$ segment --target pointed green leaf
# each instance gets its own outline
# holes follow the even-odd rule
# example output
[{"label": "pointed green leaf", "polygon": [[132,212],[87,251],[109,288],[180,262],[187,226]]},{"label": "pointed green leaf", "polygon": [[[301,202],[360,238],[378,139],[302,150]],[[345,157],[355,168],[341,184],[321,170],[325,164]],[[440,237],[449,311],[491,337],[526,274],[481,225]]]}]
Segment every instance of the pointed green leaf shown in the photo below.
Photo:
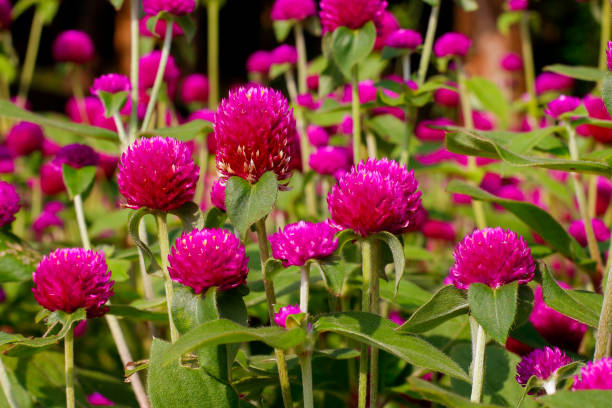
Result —
[{"label": "pointed green leaf", "polygon": [[111,93],[103,91],[98,91],[98,96],[100,100],[101,100],[105,110],[105,117],[109,118],[116,114],[118,114],[125,105],[128,99],[128,92],[124,91],[123,92]]},{"label": "pointed green leaf", "polygon": [[295,23],[295,20],[282,20],[278,21],[273,21],[273,26],[274,32],[277,42],[282,43],[284,42],[290,33]]},{"label": "pointed green leaf", "polygon": [[334,59],[340,69],[346,77],[351,78],[352,74],[352,70],[354,66],[365,59],[369,55],[373,48],[376,37],[376,29],[373,22],[370,21],[361,28],[356,30],[345,27],[339,27],[333,32],[331,42],[331,48]]},{"label": "pointed green leaf", "polygon": [[467,86],[474,96],[476,96],[486,110],[490,111],[496,115],[500,121],[502,128],[507,127],[511,108],[505,96],[499,87],[491,81],[483,77],[475,77],[468,79]]},{"label": "pointed green leaf", "polygon": [[486,285],[478,283],[471,284],[468,290],[468,298],[470,311],[474,317],[489,335],[502,345],[506,342],[511,326],[514,321],[517,309],[518,283],[513,282],[494,289]]},{"label": "pointed green leaf", "polygon": [[454,317],[468,312],[468,304],[466,292],[457,288],[452,285],[447,285],[438,290],[428,301],[416,310],[406,322],[395,330],[399,332],[405,332],[420,333],[425,332],[437,326]]},{"label": "pointed green leaf", "polygon": [[189,42],[191,42],[195,35],[197,27],[192,17],[188,15],[182,15],[184,16],[179,16],[175,18],[175,23],[179,25],[184,32]]},{"label": "pointed green leaf", "polygon": [[395,293],[396,295],[405,270],[405,262],[403,246],[397,237],[389,232],[384,231],[375,235],[374,238],[382,241],[386,243],[390,249],[392,253],[394,262],[395,274]]},{"label": "pointed green leaf", "polygon": [[140,133],[141,136],[154,136],[169,137],[184,141],[191,141],[201,136],[212,132],[213,131],[211,122],[199,119],[198,120],[194,120],[178,126],[157,129]]},{"label": "pointed green leaf", "polygon": [[221,228],[227,218],[226,213],[220,209],[216,207],[212,207],[204,216],[204,228]]},{"label": "pointed green leaf", "polygon": [[180,207],[176,209],[171,211],[171,213],[177,216],[182,222],[184,231],[187,232],[196,229],[200,230],[204,228],[205,224],[205,220],[204,215],[201,211],[198,205],[193,202],[187,202]]},{"label": "pointed green leaf", "polygon": [[555,64],[544,67],[543,70],[557,73],[562,75],[581,80],[588,81],[597,82],[601,80],[606,76],[606,72],[601,70],[596,67],[580,66],[572,66],[559,64]]},{"label": "pointed green leaf", "polygon": [[121,8],[124,2],[124,0],[109,0],[116,10],[122,9]]},{"label": "pointed green leaf", "polygon": [[574,408],[578,407],[599,408],[609,408],[612,400],[612,390],[591,390],[569,391],[562,390],[555,393],[555,394],[538,397],[537,401],[547,408]]},{"label": "pointed green leaf", "polygon": [[32,279],[32,275],[43,256],[32,249],[23,241],[9,232],[0,230],[0,283],[17,282],[27,281]]},{"label": "pointed green leaf", "polygon": [[401,394],[414,395],[415,398],[423,399],[437,403],[444,407],[451,408],[502,408],[502,406],[490,404],[480,404],[472,402],[462,396],[439,386],[434,383],[413,377],[409,377],[406,383],[400,386],[392,388],[392,391]]},{"label": "pointed green leaf", "polygon": [[463,9],[464,11],[469,12],[476,11],[478,8],[478,4],[476,0],[457,0],[457,1]]},{"label": "pointed green leaf", "polygon": [[507,11],[509,12],[504,12],[498,17],[497,24],[498,30],[504,35],[508,35],[512,26],[517,23],[520,22],[522,14],[521,12],[513,11]]},{"label": "pointed green leaf", "polygon": [[112,304],[108,306],[109,308],[109,314],[121,317],[128,318],[135,320],[142,321],[149,321],[159,323],[168,323],[168,316],[166,312],[156,312],[138,309],[131,306],[114,304]]},{"label": "pointed green leaf", "polygon": [[97,166],[86,166],[79,169],[76,169],[65,163],[62,166],[62,174],[64,183],[71,199],[78,195],[83,195],[90,187],[94,181],[97,170]]}]

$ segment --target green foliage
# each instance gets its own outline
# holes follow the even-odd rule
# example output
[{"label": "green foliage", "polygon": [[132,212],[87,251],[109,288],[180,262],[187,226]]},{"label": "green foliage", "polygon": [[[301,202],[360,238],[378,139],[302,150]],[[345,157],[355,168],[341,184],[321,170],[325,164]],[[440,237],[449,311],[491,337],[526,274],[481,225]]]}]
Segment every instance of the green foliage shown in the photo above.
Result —
[{"label": "green foliage", "polygon": [[474,283],[469,286],[468,293],[468,299],[470,311],[479,324],[484,328],[485,332],[502,345],[505,344],[511,327],[514,321],[517,309],[518,285],[516,281],[496,288],[491,288],[486,285],[478,283]]},{"label": "green foliage", "polygon": [[64,183],[71,199],[73,199],[78,195],[84,195],[88,189],[89,190],[93,183],[97,170],[97,166],[87,166],[77,169],[65,163],[62,166],[62,174]]},{"label": "green foliage", "polygon": [[361,28],[356,30],[350,29],[346,27],[339,27],[333,32],[331,40],[331,48],[333,57],[340,71],[348,78],[352,78],[352,70],[355,65],[362,61],[369,55],[373,48],[376,37],[376,30],[373,22],[369,22]]},{"label": "green foliage", "polygon": [[416,333],[426,332],[450,319],[459,315],[467,313],[468,309],[468,303],[465,291],[458,289],[452,285],[446,285],[433,294],[433,296],[424,304],[417,309],[406,322],[399,327],[397,331],[402,331]]},{"label": "green foliage", "polygon": [[560,74],[577,79],[587,81],[597,82],[603,79],[607,74],[595,67],[577,66],[571,66],[559,64],[555,64],[544,67],[544,70]]},{"label": "green foliage", "polygon": [[122,108],[124,107],[128,100],[128,92],[124,91],[123,92],[111,93],[103,91],[98,91],[98,95],[103,104],[105,111],[105,117],[109,118],[119,113]]},{"label": "green foliage", "polygon": [[474,77],[467,80],[467,86],[471,93],[476,96],[485,109],[494,113],[498,118],[502,128],[506,128],[509,122],[511,109],[509,104],[500,88],[496,84],[489,80],[481,77]]},{"label": "green foliage", "polygon": [[0,283],[17,282],[22,282],[30,280],[37,265],[41,259],[41,255],[32,249],[20,239],[6,230],[0,229]]},{"label": "green foliage", "polygon": [[612,395],[612,391],[606,390],[595,390],[567,391],[563,390],[555,393],[556,394],[543,396],[538,398],[538,402],[542,403],[546,408],[574,408],[578,406],[583,406],[591,408],[605,408],[609,406]]}]

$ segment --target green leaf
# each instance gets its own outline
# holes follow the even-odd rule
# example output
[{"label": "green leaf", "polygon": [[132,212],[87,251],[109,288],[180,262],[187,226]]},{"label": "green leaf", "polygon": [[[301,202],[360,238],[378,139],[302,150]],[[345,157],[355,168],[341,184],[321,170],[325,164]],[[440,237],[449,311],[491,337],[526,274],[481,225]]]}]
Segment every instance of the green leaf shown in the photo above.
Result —
[{"label": "green leaf", "polygon": [[156,312],[138,309],[131,306],[123,305],[111,304],[108,305],[109,309],[109,314],[140,321],[149,321],[157,323],[168,323],[168,316],[166,312]]},{"label": "green leaf", "polygon": [[474,317],[489,335],[502,345],[506,342],[510,329],[514,321],[517,309],[518,286],[518,282],[513,282],[494,289],[486,285],[479,283],[474,283],[469,286],[468,293],[468,299],[470,311]]},{"label": "green leaf", "polygon": [[426,381],[413,377],[409,377],[406,383],[398,387],[395,387],[390,390],[400,394],[415,394],[415,397],[421,399],[437,403],[444,407],[451,408],[502,408],[498,405],[486,404],[480,404],[472,402],[461,396],[439,386],[431,382]]},{"label": "green leaf", "polygon": [[278,20],[273,22],[273,26],[274,32],[277,42],[283,43],[290,33],[295,23],[295,20]]},{"label": "green leaf", "polygon": [[404,249],[401,243],[397,237],[389,232],[384,231],[375,235],[373,238],[380,240],[387,244],[392,253],[394,262],[395,274],[395,293],[397,296],[398,289],[404,273],[405,267]]},{"label": "green leaf", "polygon": [[376,30],[373,22],[370,21],[360,29],[354,30],[344,27],[339,27],[333,32],[331,42],[331,48],[333,57],[342,73],[348,78],[352,78],[352,70],[355,65],[364,60],[369,55],[373,48],[376,37]]},{"label": "green leaf", "polygon": [[62,166],[62,174],[64,183],[71,199],[78,195],[83,195],[90,187],[94,181],[97,170],[97,166],[86,166],[79,169],[76,169],[65,163]]},{"label": "green leaf", "polygon": [[204,228],[221,228],[227,218],[226,213],[220,209],[216,207],[211,207],[204,217]]},{"label": "green leaf", "polygon": [[179,16],[174,18],[174,20],[181,28],[184,32],[189,42],[191,42],[195,35],[197,27],[192,17],[188,15]]},{"label": "green leaf", "polygon": [[394,282],[387,282],[381,279],[380,284],[380,296],[387,301],[399,305],[404,310],[409,311],[413,311],[428,301],[431,297],[431,293],[411,282],[406,280],[401,281],[397,295],[395,295],[395,286]]},{"label": "green leaf", "polygon": [[440,0],[422,0],[426,3],[433,7],[434,6],[436,6],[440,4]]},{"label": "green leaf", "polygon": [[199,119],[191,121],[179,126],[155,129],[147,132],[141,133],[141,136],[147,135],[148,136],[153,136],[155,135],[163,137],[169,137],[184,141],[191,141],[205,134],[211,133],[213,130],[210,122]]},{"label": "green leaf", "polygon": [[131,213],[128,219],[128,230],[132,239],[134,242],[142,252],[144,257],[148,259],[147,273],[153,273],[157,271],[161,271],[161,268],[156,259],[150,247],[141,240],[139,234],[139,227],[143,217],[152,213],[151,211],[145,208],[140,208],[140,209]]},{"label": "green leaf", "polygon": [[187,232],[191,231],[194,229],[203,229],[205,226],[205,220],[204,215],[197,204],[193,202],[187,202],[180,207],[176,209],[171,211],[171,213],[177,216],[182,222],[184,231]]},{"label": "green leaf", "polygon": [[437,326],[454,317],[468,312],[468,303],[465,291],[458,289],[452,285],[447,285],[438,290],[428,301],[416,310],[406,322],[395,330],[401,332],[423,333]]},{"label": "green leaf", "polygon": [[35,5],[40,1],[38,0],[18,0],[14,5],[14,6],[11,13],[12,19],[15,20],[24,12],[31,7]]},{"label": "green leaf", "polygon": [[498,29],[502,35],[508,35],[512,26],[517,23],[520,22],[522,14],[521,12],[513,11],[509,11],[503,13],[498,17],[497,24]]},{"label": "green leaf", "polygon": [[241,237],[245,237],[248,230],[251,226],[269,214],[273,208],[278,192],[278,183],[276,176],[273,172],[266,172],[256,184],[251,184],[247,181],[238,177],[232,177],[228,180],[226,188],[226,203],[227,215]]},{"label": "green leaf", "polygon": [[41,259],[42,256],[31,248],[19,238],[9,232],[0,230],[0,283],[17,282],[24,282],[32,279],[32,275]]},{"label": "green leaf", "polygon": [[601,80],[606,76],[606,72],[600,70],[596,67],[580,66],[571,66],[559,64],[555,64],[544,67],[543,70],[553,72],[577,79],[587,81],[597,82]]},{"label": "green leaf", "polygon": [[106,118],[109,118],[116,114],[118,114],[125,105],[128,99],[128,92],[124,91],[123,92],[111,93],[103,91],[98,91],[98,96],[104,106]]},{"label": "green leaf", "polygon": [[524,386],[524,389],[522,394],[519,400],[516,405],[516,408],[520,408],[528,393],[532,390],[538,388],[538,382],[539,382],[538,378],[534,375],[532,375]]},{"label": "green leaf", "polygon": [[544,396],[537,398],[538,402],[549,408],[574,408],[578,407],[599,408],[606,408],[610,407],[610,401],[612,401],[612,390],[591,390],[569,391],[561,390],[563,391],[558,391],[554,394]]},{"label": "green leaf", "polygon": [[602,97],[608,113],[612,112],[612,73],[608,72],[605,77],[602,86]]},{"label": "green leaf", "polygon": [[108,266],[111,271],[111,279],[116,282],[123,282],[129,279],[129,275],[128,273],[131,267],[131,262],[127,260],[117,259],[107,259],[106,261]]},{"label": "green leaf", "polygon": [[322,277],[329,292],[335,296],[340,296],[345,282],[351,271],[352,267],[353,266],[343,261],[334,263],[314,261],[313,264],[317,266],[320,269]]},{"label": "green leaf", "polygon": [[471,91],[479,100],[485,109],[494,113],[499,118],[502,128],[507,127],[511,108],[505,96],[499,87],[491,81],[482,77],[475,77],[468,79],[467,86]]},{"label": "green leaf", "polygon": [[124,0],[109,0],[116,10],[122,9],[121,8],[124,2]]},{"label": "green leaf", "polygon": [[284,64],[272,64],[270,68],[269,73],[268,75],[271,80],[275,79],[282,75],[283,75],[291,69],[291,64],[287,63],[282,63]]},{"label": "green leaf", "polygon": [[365,124],[371,129],[380,136],[389,140],[395,144],[401,145],[408,135],[407,131],[407,127],[405,123],[393,115],[379,115],[366,120]]},{"label": "green leaf", "polygon": [[373,314],[361,312],[345,312],[322,316],[312,325],[317,333],[332,332],[341,334],[356,341],[375,347],[390,353],[414,365],[446,374],[451,376],[469,381],[469,377],[453,360],[427,342],[417,337],[396,332],[394,323],[389,320]]}]

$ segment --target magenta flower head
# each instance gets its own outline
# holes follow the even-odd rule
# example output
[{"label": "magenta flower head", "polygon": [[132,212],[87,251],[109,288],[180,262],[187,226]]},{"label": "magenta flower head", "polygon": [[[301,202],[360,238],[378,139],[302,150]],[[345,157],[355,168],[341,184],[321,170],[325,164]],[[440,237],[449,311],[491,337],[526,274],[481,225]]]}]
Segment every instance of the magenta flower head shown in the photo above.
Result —
[{"label": "magenta flower head", "polygon": [[[459,93],[453,90],[445,88],[438,88],[434,93],[433,97],[435,102],[441,105],[448,107],[455,107],[459,105]],[[457,88],[457,84],[453,82],[447,82],[446,84],[455,88]]]},{"label": "magenta flower head", "polygon": [[312,169],[319,174],[325,175],[342,176],[352,167],[353,160],[352,155],[352,150],[346,147],[336,146],[327,146],[316,149],[318,150],[310,155],[309,164]]},{"label": "magenta flower head", "polygon": [[425,237],[433,239],[437,239],[445,241],[454,242],[456,238],[456,232],[452,222],[431,219],[424,221],[424,222],[421,228],[422,233]]},{"label": "magenta flower head", "polygon": [[437,39],[434,45],[434,53],[438,58],[447,57],[464,57],[467,53],[471,45],[471,40],[465,34],[454,32],[447,32]]},{"label": "magenta flower head", "polygon": [[571,363],[572,361],[565,353],[558,348],[546,347],[542,349],[537,349],[524,356],[521,361],[517,364],[516,369],[517,373],[516,378],[517,382],[524,387],[532,376],[536,376],[540,380],[547,382],[550,380],[555,381],[557,370],[562,367]]},{"label": "magenta flower head", "polygon": [[5,30],[10,28],[12,21],[12,5],[10,0],[0,0],[0,29]]},{"label": "magenta flower head", "polygon": [[15,214],[20,210],[20,198],[16,190],[13,185],[3,181],[0,181],[0,227],[3,227],[9,224],[15,220]]},{"label": "magenta flower head", "polygon": [[319,126],[315,125],[309,125],[307,128],[307,136],[309,141],[313,146],[320,147],[326,146],[329,142],[330,136],[324,127]]},{"label": "magenta flower head", "polygon": [[[144,90],[154,87],[155,77],[161,61],[161,51],[155,50],[142,56],[139,61],[139,89]],[[173,57],[169,56],[163,78],[164,82],[167,84],[169,94],[173,94],[180,76],[180,71]]]},{"label": "magenta flower head", "polygon": [[272,8],[271,14],[271,18],[273,21],[296,20],[303,20],[316,14],[316,5],[314,0],[276,0]]},{"label": "magenta flower head", "polygon": [[523,69],[523,61],[520,55],[512,52],[508,52],[510,53],[505,54],[503,58],[501,59],[500,64],[503,69],[510,72],[519,71]]},{"label": "magenta flower head", "polygon": [[51,311],[60,310],[67,313],[72,313],[81,308],[86,309],[88,318],[99,317],[106,313],[108,309],[104,305],[113,294],[112,288],[115,282],[110,279],[111,273],[106,263],[104,253],[78,248],[64,248],[56,250],[48,255],[44,256],[33,275],[34,287],[32,291],[37,302],[45,308]]},{"label": "magenta flower head", "polygon": [[216,162],[218,171],[225,178],[237,176],[255,184],[266,171],[273,171],[279,181],[289,179],[294,166],[292,162],[299,154],[299,142],[295,119],[286,98],[279,92],[272,89],[256,85],[238,88],[230,92],[227,98],[222,100],[215,117],[215,136],[217,148]]},{"label": "magenta flower head", "polygon": [[386,44],[387,39],[391,34],[400,29],[399,23],[395,17],[390,11],[384,10],[383,12],[375,17],[374,22],[376,30],[376,38],[374,48],[376,50],[381,50]]},{"label": "magenta flower head", "polygon": [[567,76],[551,72],[543,72],[536,77],[535,86],[537,94],[541,94],[546,92],[557,91],[566,91],[572,88],[574,84],[574,79]]},{"label": "magenta flower head", "polygon": [[431,127],[432,126],[456,126],[455,122],[449,119],[445,118],[439,118],[431,120],[424,120],[418,123],[415,131],[415,135],[419,140],[426,141],[444,141],[446,133],[444,130]]},{"label": "magenta flower head", "polygon": [[272,57],[270,52],[262,50],[253,53],[248,57],[247,61],[246,66],[248,73],[256,73],[260,74],[267,75],[269,71],[272,64]]},{"label": "magenta flower head", "polygon": [[143,0],[142,3],[144,12],[149,15],[156,15],[163,11],[178,16],[186,15],[194,11],[195,7],[195,0]]},{"label": "magenta flower head", "polygon": [[414,50],[421,45],[423,41],[420,33],[419,32],[407,29],[399,29],[388,36],[386,40],[386,46],[394,48]]},{"label": "magenta flower head", "polygon": [[42,129],[39,125],[29,122],[20,122],[12,127],[8,134],[6,136],[6,145],[13,154],[17,156],[26,156],[42,148],[44,137]]},{"label": "magenta flower head", "polygon": [[612,358],[608,357],[594,362],[590,362],[580,370],[580,374],[574,377],[574,382],[572,386],[572,390],[612,390]]},{"label": "magenta flower head", "polygon": [[344,176],[339,181],[333,188],[327,199],[329,209],[333,223],[340,227],[353,230],[358,234],[364,237],[383,231],[394,233],[402,233],[408,230],[415,222],[420,203],[421,194],[418,190],[418,183],[414,177],[414,171],[408,171],[406,167],[385,158],[380,160],[372,159],[360,163]]},{"label": "magenta flower head", "polygon": [[608,41],[608,46],[606,50],[607,64],[608,70],[612,71],[612,41]]},{"label": "magenta flower head", "polygon": [[130,80],[127,76],[114,73],[103,75],[94,80],[93,84],[90,88],[91,95],[99,96],[100,91],[109,93],[114,94],[121,92],[127,92],[131,90],[131,85]]},{"label": "magenta flower head", "polygon": [[116,404],[115,403],[107,398],[103,395],[97,392],[92,393],[87,396],[87,401],[90,405],[97,406],[113,406]]},{"label": "magenta flower head", "polygon": [[184,79],[181,88],[181,94],[182,102],[186,103],[199,102],[203,104],[207,104],[209,97],[209,80],[204,74],[191,74]]},{"label": "magenta flower head", "polygon": [[227,230],[219,229],[202,229],[185,233],[177,240],[168,257],[170,278],[186,286],[191,287],[197,295],[213,286],[223,291],[237,287],[245,283],[248,272],[248,260],[244,247],[236,236]]},{"label": "magenta flower head", "polygon": [[282,230],[270,235],[269,239],[274,258],[282,260],[285,267],[292,266],[301,266],[311,259],[322,259],[331,255],[338,248],[338,241],[335,237],[337,229],[333,227],[327,222],[314,223],[310,222],[300,221],[300,222],[288,225]]},{"label": "magenta flower head", "polygon": [[226,181],[222,179],[218,179],[213,185],[211,189],[210,197],[211,199],[211,203],[216,207],[223,211],[226,211],[225,200]]},{"label": "magenta flower head", "polygon": [[94,55],[94,45],[89,35],[83,31],[73,30],[67,30],[58,35],[52,45],[52,51],[54,59],[58,62],[70,62],[78,64],[84,64],[92,60]]},{"label": "magenta flower head", "polygon": [[456,246],[453,254],[455,261],[449,272],[455,286],[460,289],[467,289],[473,283],[481,283],[494,288],[516,281],[520,284],[527,283],[533,279],[535,270],[535,264],[525,240],[514,232],[497,227],[478,230],[467,236]]},{"label": "magenta flower head", "polygon": [[527,9],[528,5],[528,0],[508,0],[508,9],[512,11],[519,11]]},{"label": "magenta flower head", "polygon": [[582,102],[580,98],[573,97],[562,95],[557,98],[551,101],[547,106],[545,113],[554,118],[558,119],[562,115],[566,113],[571,112],[577,108]]},{"label": "magenta flower head", "polygon": [[67,164],[72,167],[77,169],[88,166],[96,166],[99,160],[99,156],[90,146],[75,143],[67,145],[61,148],[56,155],[53,161],[61,166],[61,164]]},{"label": "magenta flower head", "polygon": [[[571,223],[568,231],[570,235],[576,239],[581,246],[586,246],[587,244],[586,230],[585,227],[584,220],[576,220]],[[610,231],[602,220],[596,218],[591,221],[595,237],[598,242],[604,242],[610,239],[611,233]]]},{"label": "magenta flower head", "polygon": [[192,152],[186,143],[169,138],[154,137],[150,139],[139,139],[128,148],[121,156],[117,178],[119,190],[126,199],[126,207],[136,209],[143,207],[167,212],[177,208],[193,199],[199,175],[199,168],[195,163],[192,157]]},{"label": "magenta flower head", "polygon": [[274,319],[275,323],[280,327],[287,328],[286,322],[288,317],[291,315],[296,315],[302,313],[302,312],[298,305],[286,305],[288,306],[281,307],[279,311],[275,314]]},{"label": "magenta flower head", "polygon": [[297,64],[297,51],[295,47],[285,44],[279,46],[272,51],[270,55],[272,64]]},{"label": "magenta flower head", "polygon": [[352,29],[356,29],[360,28],[370,21],[374,20],[382,14],[386,8],[387,2],[383,0],[321,0],[319,5],[321,22],[324,33],[328,32],[332,32],[339,27],[344,26]]},{"label": "magenta flower head", "polygon": [[[153,34],[148,28],[147,24],[150,18],[154,16],[146,15],[139,21],[139,29],[140,35],[147,37],[154,37],[156,36],[164,40],[167,29],[167,21],[160,18],[157,22]],[[173,38],[178,37],[184,35],[183,29],[177,24],[173,22],[172,36]]]}]

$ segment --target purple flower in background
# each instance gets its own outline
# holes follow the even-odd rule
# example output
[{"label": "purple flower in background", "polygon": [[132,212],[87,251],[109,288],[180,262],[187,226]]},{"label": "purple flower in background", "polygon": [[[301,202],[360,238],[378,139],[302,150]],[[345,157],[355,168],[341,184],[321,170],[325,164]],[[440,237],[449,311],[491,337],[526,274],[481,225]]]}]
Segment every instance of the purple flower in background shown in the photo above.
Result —
[{"label": "purple flower in background", "polygon": [[555,99],[548,103],[545,113],[557,119],[562,115],[566,113],[571,112],[577,108],[581,103],[580,98],[572,97],[564,95],[560,95],[559,97]]},{"label": "purple flower in background", "polygon": [[428,238],[454,242],[456,238],[456,231],[451,222],[430,219],[425,221],[421,228],[423,235]]},{"label": "purple flower in background", "polygon": [[418,123],[415,131],[415,135],[419,140],[428,141],[444,141],[446,133],[444,130],[430,127],[431,126],[456,126],[455,122],[449,119],[445,118],[439,118],[431,120],[424,120]]},{"label": "purple flower in background", "polygon": [[161,12],[164,11],[170,14],[180,16],[188,14],[194,11],[196,3],[195,0],[143,0],[142,3],[144,12],[149,15],[156,15]]},{"label": "purple flower in background", "polygon": [[244,247],[235,235],[224,229],[197,229],[181,235],[176,241],[168,258],[169,266],[168,270],[171,278],[176,281],[193,289],[196,294],[202,293],[212,287],[216,287],[222,291],[228,290],[245,284],[248,271],[248,260]]},{"label": "purple flower in background", "polygon": [[403,318],[399,311],[393,310],[389,312],[389,319],[393,322],[399,325],[401,325],[407,320]]},{"label": "purple flower in background", "polygon": [[527,9],[528,5],[528,0],[508,0],[508,6],[509,10],[514,11],[519,11]]},{"label": "purple flower in background", "polygon": [[[441,87],[435,90],[434,95],[434,101],[439,104],[448,107],[455,107],[459,105],[459,93],[453,90]],[[457,89],[457,84],[449,81],[445,84]]]},{"label": "purple flower in background", "polygon": [[454,32],[447,32],[437,39],[434,45],[434,53],[438,58],[447,57],[464,57],[467,53],[471,45],[471,41],[465,34]]},{"label": "purple flower in background", "polygon": [[[376,101],[377,89],[372,80],[365,80],[360,82],[358,86],[359,100],[361,104]],[[353,89],[351,84],[347,84],[344,89],[344,93],[341,102],[352,102],[352,89]]]},{"label": "purple flower in background", "polygon": [[279,311],[275,314],[274,319],[275,323],[280,327],[287,328],[286,324],[287,318],[291,315],[296,315],[302,313],[302,312],[298,305],[286,305],[288,306],[281,307]]},{"label": "purple flower in background", "polygon": [[[569,234],[575,238],[581,246],[586,246],[587,244],[586,230],[585,227],[584,220],[576,220],[571,223],[568,230]],[[604,242],[609,239],[611,234],[610,231],[602,220],[595,218],[591,220],[591,221],[596,240],[599,242]]]},{"label": "purple flower in background", "polygon": [[604,215],[608,208],[610,204],[612,197],[612,181],[605,177],[599,176],[597,180],[597,191],[596,210],[596,214],[599,216]]},{"label": "purple flower in background", "polygon": [[315,125],[309,125],[307,128],[307,136],[309,141],[313,146],[320,147],[326,146],[329,142],[330,136],[327,132],[324,127],[319,126]]},{"label": "purple flower in background", "polygon": [[321,22],[324,33],[334,31],[339,27],[343,26],[352,29],[357,29],[363,27],[368,21],[373,21],[385,11],[387,4],[385,0],[322,0],[319,5]]},{"label": "purple flower in background", "polygon": [[53,161],[61,166],[63,163],[77,169],[88,166],[96,166],[99,160],[99,156],[90,146],[76,143],[67,145],[61,148],[56,155]]},{"label": "purple flower in background", "polygon": [[213,184],[210,195],[211,203],[216,207],[223,211],[226,211],[225,201],[225,197],[226,181],[222,179],[219,179]]},{"label": "purple flower in background", "polygon": [[[589,94],[584,97],[583,103],[588,113],[591,118],[607,120],[612,120],[602,99]],[[587,124],[578,126],[577,131],[584,130],[585,135],[591,136],[600,143],[608,143],[612,142],[612,129],[604,127]]]},{"label": "purple flower in background", "polygon": [[310,154],[309,164],[312,169],[319,174],[326,175],[341,176],[352,168],[353,159],[352,156],[352,150],[346,147],[336,146],[326,146],[318,148],[314,153]]},{"label": "purple flower in background", "polygon": [[208,103],[209,95],[209,80],[205,75],[196,73],[187,76],[182,82],[181,91],[181,98],[183,103],[199,102],[203,104]]},{"label": "purple flower in background", "polygon": [[490,113],[481,111],[474,110],[472,114],[473,121],[475,129],[480,130],[488,131],[489,130],[493,130],[495,127],[494,119]]},{"label": "purple flower in background", "polygon": [[333,227],[327,222],[311,223],[313,222],[300,221],[300,222],[288,225],[283,229],[269,236],[269,240],[274,258],[282,260],[285,267],[292,266],[301,266],[311,259],[322,259],[331,255],[338,248],[338,241],[335,237],[337,229]]},{"label": "purple flower in background", "polygon": [[381,50],[385,46],[387,39],[392,33],[396,31],[400,28],[399,23],[393,14],[389,11],[385,10],[374,19],[374,22],[376,30],[376,38],[374,48],[376,50]]},{"label": "purple flower in background", "polygon": [[67,30],[58,35],[52,45],[52,51],[54,59],[58,62],[70,62],[78,64],[84,64],[92,60],[94,56],[94,45],[89,35],[83,31],[73,30]]},{"label": "purple flower in background", "polygon": [[517,280],[519,284],[527,283],[533,279],[535,270],[535,264],[525,240],[514,232],[497,227],[477,230],[464,238],[456,247],[453,253],[455,261],[449,272],[455,286],[460,289],[468,289],[472,283],[482,283],[494,289]]},{"label": "purple flower in background", "polygon": [[257,73],[267,75],[269,71],[272,64],[272,56],[270,52],[261,50],[253,53],[248,57],[246,65],[247,71],[250,73]]},{"label": "purple flower in background", "polygon": [[64,224],[63,221],[56,213],[60,210],[55,211],[49,208],[49,204],[57,203],[62,205],[63,209],[63,204],[56,202],[50,202],[43,210],[33,223],[32,228],[36,235],[37,239],[41,239],[42,235],[48,228],[53,227],[57,227],[62,228]]},{"label": "purple flower in background", "polygon": [[270,55],[272,65],[273,64],[296,64],[298,56],[297,55],[297,51],[295,47],[286,44],[282,44],[273,50]]},{"label": "purple flower in background", "polygon": [[5,173],[13,173],[14,169],[14,157],[12,152],[4,145],[0,145],[0,174]]},{"label": "purple flower in background", "polygon": [[13,155],[20,156],[26,156],[42,148],[44,137],[42,128],[37,124],[29,122],[20,122],[12,127],[6,136],[6,145]]},{"label": "purple flower in background", "polygon": [[15,220],[15,214],[20,210],[20,198],[14,186],[6,182],[0,180],[0,227],[3,227],[9,224]]},{"label": "purple flower in background", "polygon": [[517,373],[516,378],[517,382],[524,387],[532,376],[536,376],[540,380],[547,381],[551,380],[554,381],[557,374],[557,370],[562,367],[571,363],[572,361],[565,353],[558,348],[546,347],[542,349],[537,349],[522,358],[522,360],[517,364],[516,369]]},{"label": "purple flower in background", "polygon": [[[116,131],[116,127],[112,118],[106,118],[104,107],[100,99],[94,96],[86,96],[85,98],[79,101],[73,97],[68,100],[65,109],[67,114],[72,121],[78,123],[86,123],[114,131]],[[84,106],[84,112],[81,111]]]},{"label": "purple flower in background", "polygon": [[[141,92],[141,96],[139,97],[145,104],[149,98],[145,91],[148,89],[153,87],[161,59],[161,51],[155,50],[142,56],[139,60],[139,89]],[[169,95],[174,95],[180,76],[180,71],[173,57],[169,55],[163,78],[164,81],[167,86]]]},{"label": "purple flower in background", "polygon": [[94,80],[93,84],[90,88],[91,94],[98,96],[100,91],[109,93],[114,94],[121,92],[129,92],[131,89],[131,85],[130,80],[127,76],[114,73],[103,75]]},{"label": "purple flower in background", "polygon": [[579,375],[574,376],[574,383],[571,390],[612,390],[612,358],[608,357],[594,362],[588,362],[586,366],[582,367]]},{"label": "purple flower in background", "polygon": [[422,37],[420,33],[416,31],[407,29],[399,29],[389,35],[386,40],[386,46],[394,48],[414,50],[419,47],[422,43]]},{"label": "purple flower in background", "polygon": [[[155,28],[155,34],[150,31],[146,23],[154,16],[145,15],[139,22],[139,29],[140,35],[147,37],[153,37],[157,36],[161,39],[165,38],[167,28],[167,24],[166,20],[160,19],[157,22]],[[184,35],[184,31],[177,23],[173,23],[172,38]]]},{"label": "purple flower in background", "polygon": [[501,67],[505,70],[510,72],[519,71],[523,69],[523,61],[521,56],[513,52],[509,52],[504,55],[500,62]]},{"label": "purple flower in background", "polygon": [[563,75],[551,72],[543,72],[536,77],[535,83],[536,93],[541,94],[546,92],[557,91],[566,91],[572,88],[574,84],[574,79]]},{"label": "purple flower in background", "polygon": [[316,13],[316,5],[314,0],[276,0],[272,8],[271,14],[271,18],[273,21],[296,20],[302,20],[315,15]]},{"label": "purple flower in background", "polygon": [[92,393],[87,396],[87,401],[90,405],[97,406],[114,406],[115,404],[114,402],[105,397],[101,394],[97,392]]},{"label": "purple flower in background", "polygon": [[9,29],[12,23],[12,5],[10,0],[0,0],[0,29],[4,30]]}]

